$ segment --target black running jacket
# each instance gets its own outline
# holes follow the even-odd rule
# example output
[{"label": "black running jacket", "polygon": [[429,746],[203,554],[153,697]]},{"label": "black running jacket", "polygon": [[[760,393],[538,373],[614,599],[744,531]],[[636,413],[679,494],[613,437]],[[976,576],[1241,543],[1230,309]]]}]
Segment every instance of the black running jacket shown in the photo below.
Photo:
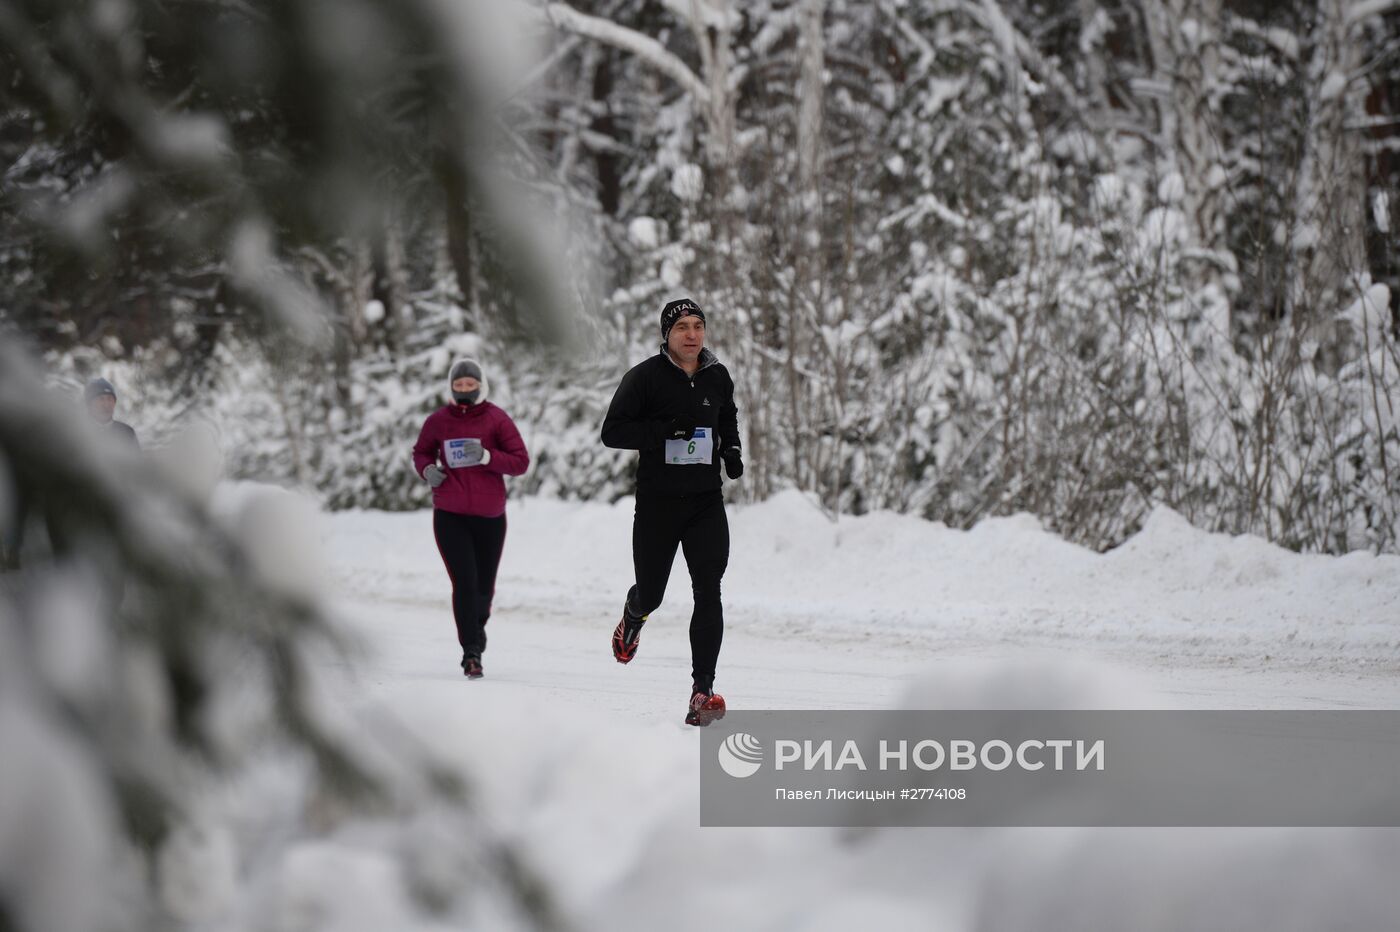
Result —
[{"label": "black running jacket", "polygon": [[[673,361],[663,346],[660,352],[628,370],[615,393],[601,429],[601,438],[606,447],[639,450],[636,478],[638,495],[689,495],[721,488],[721,450],[740,447],[733,380],[725,367],[709,348],[702,349],[697,372],[692,377]],[[683,464],[667,461],[666,437],[672,417],[687,413],[695,415],[697,426],[708,428],[714,444],[709,464]],[[684,446],[671,452],[684,454]]]}]

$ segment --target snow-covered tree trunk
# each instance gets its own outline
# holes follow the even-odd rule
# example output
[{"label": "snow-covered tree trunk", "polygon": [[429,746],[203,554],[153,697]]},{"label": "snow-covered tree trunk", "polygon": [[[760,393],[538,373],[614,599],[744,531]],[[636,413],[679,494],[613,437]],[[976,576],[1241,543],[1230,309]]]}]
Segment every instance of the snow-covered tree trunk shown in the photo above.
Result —
[{"label": "snow-covered tree trunk", "polygon": [[732,199],[736,191],[735,164],[735,146],[737,122],[737,93],[731,82],[735,58],[733,31],[739,16],[728,0],[675,0],[668,6],[684,15],[700,54],[700,73],[707,92],[699,101],[705,124],[704,147],[709,177],[707,186],[714,191],[713,205],[718,207],[719,236],[729,242],[737,235],[734,222],[737,215]]},{"label": "snow-covered tree trunk", "polygon": [[[1214,288],[1216,301],[1224,300],[1236,266],[1229,251],[1225,221],[1228,175],[1222,162],[1221,57],[1222,0],[1144,0],[1143,10],[1153,62],[1154,82],[1164,95],[1158,107],[1165,176],[1181,179],[1163,186],[1168,200],[1178,199],[1187,218],[1191,242],[1189,284],[1196,289]],[[1228,335],[1228,319],[1216,322]]]},{"label": "snow-covered tree trunk", "polygon": [[376,260],[377,295],[384,307],[384,319],[385,337],[389,345],[395,347],[402,346],[404,332],[410,324],[406,317],[411,311],[409,304],[409,282],[402,226],[395,212],[391,211],[383,229]]},{"label": "snow-covered tree trunk", "polygon": [[373,264],[370,243],[360,240],[352,246],[352,258],[346,276],[346,286],[343,293],[337,297],[343,302],[342,311],[346,318],[353,348],[358,349],[366,345],[369,335],[369,322],[366,311],[371,294],[373,279]]},{"label": "snow-covered tree trunk", "polygon": [[[793,214],[794,279],[789,301],[787,376],[800,487],[817,491],[829,512],[835,513],[834,490],[824,483],[834,420],[831,401],[834,393],[817,389],[835,374],[822,364],[825,326],[825,290],[822,163],[823,149],[825,47],[823,20],[826,0],[801,0],[798,8],[797,159],[797,185]],[[820,368],[824,378],[814,378],[813,368]]]},{"label": "snow-covered tree trunk", "polygon": [[1315,39],[1307,65],[1307,122],[1297,186],[1293,243],[1295,281],[1293,303],[1328,315],[1356,293],[1366,266],[1365,233],[1365,168],[1357,129],[1363,110],[1366,82],[1360,77],[1361,49],[1352,30],[1357,21],[1350,0],[1318,0]]},{"label": "snow-covered tree trunk", "polygon": [[445,257],[449,261],[463,307],[474,312],[479,308],[478,293],[479,265],[470,206],[467,202],[465,181],[452,165],[444,163],[441,169],[444,178],[445,234]]},{"label": "snow-covered tree trunk", "polygon": [[1096,128],[1104,125],[1104,120],[1109,108],[1107,92],[1108,81],[1102,44],[1105,32],[1110,28],[1111,23],[1099,0],[1077,0],[1077,11],[1080,19],[1078,49],[1083,57],[1086,99],[1092,106],[1094,115],[1100,118],[1095,124]]},{"label": "snow-covered tree trunk", "polygon": [[800,11],[800,56],[801,62],[799,83],[798,132],[799,185],[804,201],[804,211],[809,212],[817,209],[820,199],[820,181],[823,150],[823,101],[825,85],[825,45],[823,22],[826,0],[802,0]]},{"label": "snow-covered tree trunk", "polygon": [[359,349],[365,345],[369,333],[365,312],[372,280],[372,265],[369,244],[357,241],[348,248],[349,262],[338,262],[320,249],[310,246],[302,247],[299,252],[325,283],[333,295],[332,307],[336,316],[332,323],[333,338],[332,361],[336,393],[327,402],[333,401],[349,412],[352,394],[351,367]]}]

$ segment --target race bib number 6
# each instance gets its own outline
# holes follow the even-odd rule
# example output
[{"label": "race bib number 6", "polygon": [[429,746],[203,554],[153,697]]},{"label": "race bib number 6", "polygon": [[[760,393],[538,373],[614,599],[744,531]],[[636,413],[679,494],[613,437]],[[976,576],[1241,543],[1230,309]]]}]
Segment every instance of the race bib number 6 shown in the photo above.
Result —
[{"label": "race bib number 6", "polygon": [[480,460],[479,456],[468,457],[468,451],[474,450],[479,451],[482,442],[477,438],[448,439],[444,444],[444,450],[446,465],[450,468],[463,468],[474,464]]},{"label": "race bib number 6", "polygon": [[665,441],[664,458],[667,465],[695,465],[712,463],[713,439],[708,428],[696,428],[692,440],[669,440]]}]

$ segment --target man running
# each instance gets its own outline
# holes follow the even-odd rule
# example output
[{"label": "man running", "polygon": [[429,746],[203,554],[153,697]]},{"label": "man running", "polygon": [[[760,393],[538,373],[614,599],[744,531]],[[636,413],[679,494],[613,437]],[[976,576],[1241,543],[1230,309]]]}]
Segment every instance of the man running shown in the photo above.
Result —
[{"label": "man running", "polygon": [[668,302],[660,315],[661,351],[628,371],[619,384],[602,427],[601,438],[606,447],[639,450],[633,538],[635,581],[625,600],[623,614],[611,638],[615,660],[626,665],[636,654],[641,630],[650,613],[661,605],[678,544],[682,548],[692,581],[694,605],[690,626],[693,685],[685,723],[703,726],[724,716],[725,700],[712,689],[723,630],[720,584],[729,558],[729,532],[721,489],[720,462],[731,480],[741,477],[743,468],[732,377],[710,349],[705,348],[706,320],[703,310],[691,299]]}]

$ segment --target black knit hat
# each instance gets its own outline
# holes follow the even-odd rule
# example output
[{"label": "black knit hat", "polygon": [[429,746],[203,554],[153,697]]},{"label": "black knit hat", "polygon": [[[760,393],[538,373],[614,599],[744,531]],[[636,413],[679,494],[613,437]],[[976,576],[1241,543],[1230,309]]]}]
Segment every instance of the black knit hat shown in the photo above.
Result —
[{"label": "black knit hat", "polygon": [[670,330],[676,321],[685,316],[696,316],[705,321],[705,314],[693,300],[688,298],[682,298],[666,304],[661,313],[660,319],[661,339],[664,344],[667,340]]}]

